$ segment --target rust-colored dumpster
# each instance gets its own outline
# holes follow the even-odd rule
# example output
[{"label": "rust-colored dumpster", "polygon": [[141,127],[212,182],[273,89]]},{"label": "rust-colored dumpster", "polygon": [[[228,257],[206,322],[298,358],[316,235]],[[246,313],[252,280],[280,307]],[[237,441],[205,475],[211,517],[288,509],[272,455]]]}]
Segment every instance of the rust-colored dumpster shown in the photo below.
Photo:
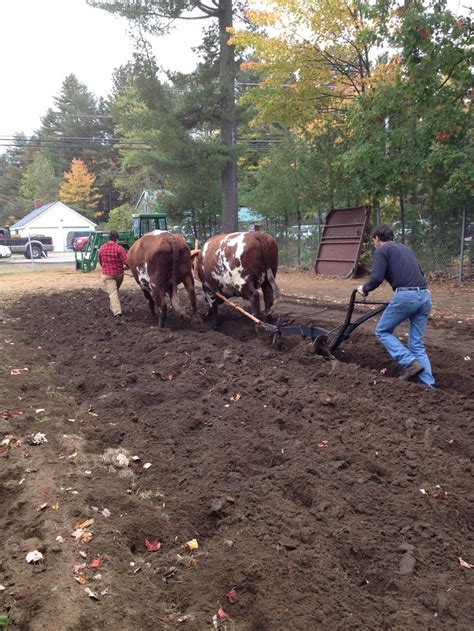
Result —
[{"label": "rust-colored dumpster", "polygon": [[370,215],[371,206],[365,205],[360,207],[333,209],[328,214],[323,229],[314,268],[316,274],[348,278],[352,277],[356,271],[362,246]]}]

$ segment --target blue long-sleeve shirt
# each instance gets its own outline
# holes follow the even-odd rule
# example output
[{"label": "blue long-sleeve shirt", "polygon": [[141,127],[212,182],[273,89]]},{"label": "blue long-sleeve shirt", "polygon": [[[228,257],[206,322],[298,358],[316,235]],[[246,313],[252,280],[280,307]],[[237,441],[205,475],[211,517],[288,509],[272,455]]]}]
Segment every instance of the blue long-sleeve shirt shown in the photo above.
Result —
[{"label": "blue long-sleeve shirt", "polygon": [[388,241],[375,250],[373,261],[373,270],[369,280],[363,287],[364,293],[369,293],[379,286],[384,280],[388,281],[394,290],[400,287],[412,287],[427,288],[427,283],[415,254],[409,247],[403,244]]}]

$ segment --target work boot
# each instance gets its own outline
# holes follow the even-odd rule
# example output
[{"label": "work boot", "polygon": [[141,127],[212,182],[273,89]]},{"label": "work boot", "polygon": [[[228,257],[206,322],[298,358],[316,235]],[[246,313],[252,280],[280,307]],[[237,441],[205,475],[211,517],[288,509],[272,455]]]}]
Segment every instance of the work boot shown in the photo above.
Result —
[{"label": "work boot", "polygon": [[423,365],[416,359],[412,362],[406,366],[399,377],[400,380],[405,380],[409,381],[420,375],[424,369]]}]

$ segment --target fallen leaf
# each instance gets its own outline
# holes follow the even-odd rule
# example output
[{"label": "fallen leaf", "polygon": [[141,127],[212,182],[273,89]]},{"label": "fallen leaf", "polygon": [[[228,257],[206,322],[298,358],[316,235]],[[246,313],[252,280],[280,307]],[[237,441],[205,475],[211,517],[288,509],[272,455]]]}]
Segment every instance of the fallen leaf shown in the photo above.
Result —
[{"label": "fallen leaf", "polygon": [[186,621],[190,620],[194,620],[194,616],[195,617],[193,613],[189,613],[179,617],[176,619],[178,623],[186,622]]},{"label": "fallen leaf", "polygon": [[186,552],[191,553],[199,547],[198,543],[196,539],[193,539],[183,544],[182,548],[186,550]]},{"label": "fallen leaf", "polygon": [[88,587],[83,591],[92,599],[99,600],[98,596],[89,588]]},{"label": "fallen leaf", "polygon": [[145,545],[148,551],[150,552],[159,551],[161,547],[161,542],[157,541],[151,542],[146,539],[145,540]]},{"label": "fallen leaf", "polygon": [[237,393],[229,399],[232,401],[239,401],[241,398],[241,394],[239,393]]},{"label": "fallen leaf", "polygon": [[324,441],[319,442],[317,446],[319,447],[317,448],[328,448],[329,446],[329,444],[327,440],[322,440]]},{"label": "fallen leaf", "polygon": [[116,461],[119,467],[124,467],[124,468],[129,466],[129,457],[124,454],[121,453],[116,456]]},{"label": "fallen leaf", "polygon": [[39,512],[47,508],[49,504],[47,503],[49,502],[46,502],[41,504],[36,508],[37,512]]},{"label": "fallen leaf", "polygon": [[106,508],[104,508],[101,512],[102,515],[106,518],[110,517],[111,515],[111,511]]},{"label": "fallen leaf", "polygon": [[89,566],[89,568],[94,568],[92,569],[99,568],[101,564],[101,559],[99,558],[93,559]]},{"label": "fallen leaf", "polygon": [[42,561],[44,558],[43,554],[37,550],[36,550],[29,552],[26,556],[26,562],[30,564],[32,563],[36,563]]},{"label": "fallen leaf", "polygon": [[79,584],[83,585],[86,583],[86,579],[84,575],[82,574],[78,574],[80,575],[75,575],[74,578]]},{"label": "fallen leaf", "polygon": [[94,519],[92,518],[81,522],[77,522],[74,527],[75,530],[80,529],[84,529],[94,524]]},{"label": "fallen leaf", "polygon": [[458,557],[459,561],[461,566],[466,568],[469,569],[474,569],[474,564],[471,564],[465,561],[460,557]]},{"label": "fallen leaf", "polygon": [[80,574],[84,568],[85,569],[87,566],[87,565],[84,561],[83,563],[74,565],[73,568],[73,572],[77,574]]},{"label": "fallen leaf", "polygon": [[54,502],[51,507],[53,511],[54,510],[58,510],[60,506],[59,503],[60,502]]},{"label": "fallen leaf", "polygon": [[45,433],[41,433],[37,432],[39,433],[34,434],[30,437],[29,442],[32,445],[40,445],[48,442]]},{"label": "fallen leaf", "polygon": [[86,543],[90,542],[93,537],[93,535],[91,532],[87,531],[85,531],[82,536],[82,540],[85,544]]}]

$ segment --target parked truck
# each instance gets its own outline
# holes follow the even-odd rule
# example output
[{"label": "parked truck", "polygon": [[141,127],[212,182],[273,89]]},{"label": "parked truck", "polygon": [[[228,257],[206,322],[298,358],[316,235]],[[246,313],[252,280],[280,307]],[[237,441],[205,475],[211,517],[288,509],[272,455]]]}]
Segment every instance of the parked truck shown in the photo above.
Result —
[{"label": "parked truck", "polygon": [[33,258],[36,259],[46,257],[48,252],[52,252],[54,248],[52,239],[53,238],[41,235],[29,235],[28,237],[12,236],[8,227],[0,228],[0,245],[6,246],[11,249],[12,254],[22,254],[29,259]]}]

